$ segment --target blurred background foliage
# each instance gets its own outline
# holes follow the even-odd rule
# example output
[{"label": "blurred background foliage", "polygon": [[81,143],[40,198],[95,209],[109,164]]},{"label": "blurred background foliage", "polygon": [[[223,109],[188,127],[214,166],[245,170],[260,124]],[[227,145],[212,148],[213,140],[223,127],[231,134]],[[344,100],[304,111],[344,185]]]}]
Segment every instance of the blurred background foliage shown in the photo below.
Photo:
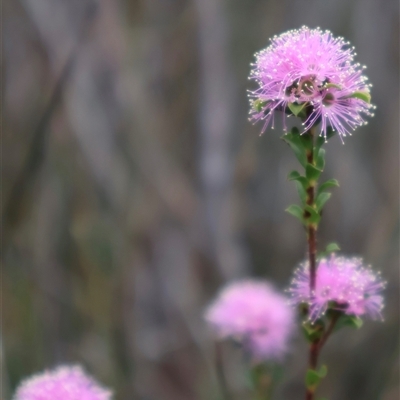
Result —
[{"label": "blurred background foliage", "polygon": [[[305,257],[305,238],[299,223],[283,210],[296,199],[294,185],[286,180],[287,173],[296,167],[296,161],[280,137],[279,127],[259,138],[260,127],[249,124],[247,90],[253,86],[247,79],[254,52],[268,46],[268,37],[302,25],[327,28],[351,41],[358,53],[357,60],[366,65],[377,115],[342,145],[337,137],[328,143],[326,178],[336,177],[341,184],[327,206],[319,235],[320,246],[336,240],[346,254],[362,255],[387,279],[385,323],[367,322],[361,331],[345,330],[332,337],[321,358],[331,369],[320,390],[332,400],[395,400],[399,398],[399,92],[399,5],[397,0],[295,0],[3,0],[3,64],[2,211],[3,215],[2,338],[2,385],[7,400],[21,378],[60,363],[81,363],[105,384],[115,389],[115,400],[172,400],[217,399],[219,395],[213,359],[213,344],[202,319],[203,310],[223,282],[245,276],[265,276],[281,288],[287,287],[293,267]],[[287,373],[275,398],[289,400],[302,398],[307,348],[299,336],[285,364]],[[249,399],[243,374],[244,365],[239,351],[226,345],[224,349],[225,366],[234,399]]]}]

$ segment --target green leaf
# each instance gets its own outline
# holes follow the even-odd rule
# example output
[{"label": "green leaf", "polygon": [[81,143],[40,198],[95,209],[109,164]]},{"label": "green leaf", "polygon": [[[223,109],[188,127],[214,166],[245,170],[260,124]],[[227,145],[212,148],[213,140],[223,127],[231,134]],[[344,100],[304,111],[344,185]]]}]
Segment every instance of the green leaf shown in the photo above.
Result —
[{"label": "green leaf", "polygon": [[308,370],[306,374],[306,384],[307,388],[312,390],[314,392],[320,382],[320,380],[326,377],[328,371],[326,365],[322,365],[318,371],[317,370],[309,369]]},{"label": "green leaf", "polygon": [[294,180],[300,179],[301,175],[299,172],[294,170],[295,171],[291,171],[288,175],[288,179],[289,181]]},{"label": "green leaf", "polygon": [[333,130],[334,129],[330,126],[329,126],[326,131],[326,139],[328,140],[332,138],[337,132]]},{"label": "green leaf", "polygon": [[296,181],[296,185],[299,196],[303,204],[305,204],[307,195],[306,191],[308,184],[308,183],[307,179],[296,171],[292,171],[288,176],[288,179],[292,181]]},{"label": "green leaf", "polygon": [[319,377],[321,378],[325,378],[327,374],[328,370],[326,365],[322,365],[319,370],[318,373]]},{"label": "green leaf", "polygon": [[283,140],[291,147],[295,154],[295,155],[302,166],[305,167],[307,163],[306,147],[305,146],[301,138],[297,128],[296,129],[292,129],[292,131],[283,136],[282,137]]},{"label": "green leaf", "polygon": [[309,343],[314,343],[319,340],[322,336],[324,332],[324,323],[322,320],[318,320],[316,323],[312,324],[309,322],[303,322],[302,327],[303,333],[306,339]]},{"label": "green leaf", "polygon": [[310,182],[317,181],[322,171],[316,167],[309,163],[307,163],[306,168],[306,177]]},{"label": "green leaf", "polygon": [[304,212],[302,208],[300,206],[296,205],[290,205],[285,211],[299,219],[303,224],[304,222]]},{"label": "green leaf", "polygon": [[298,116],[305,107],[307,103],[305,102],[303,103],[299,103],[301,104],[295,103],[288,103],[288,107],[292,113],[296,116]]},{"label": "green leaf", "polygon": [[318,225],[319,222],[321,217],[320,216],[318,212],[312,207],[308,205],[305,205],[305,210],[310,214],[309,216],[305,218],[307,223]]},{"label": "green leaf", "polygon": [[358,317],[349,315],[344,315],[341,317],[341,321],[340,321],[342,326],[347,326],[353,328],[358,329],[362,327],[363,323],[362,319]]},{"label": "green leaf", "polygon": [[315,142],[315,146],[314,150],[315,154],[319,154],[318,153],[320,149],[323,145],[325,142],[325,137],[323,136],[318,136]]},{"label": "green leaf", "polygon": [[[298,180],[295,182],[298,194],[303,205],[307,204],[306,203],[307,197],[306,185]],[[304,178],[306,180],[306,184],[307,184],[307,180]]]},{"label": "green leaf", "polygon": [[371,99],[371,96],[369,91],[357,91],[347,96],[343,97],[341,97],[345,99],[350,98],[356,98],[361,100],[367,103],[370,103]]},{"label": "green leaf", "polygon": [[317,192],[317,196],[321,193],[332,187],[339,187],[339,182],[335,179],[331,179],[327,181],[320,185]]},{"label": "green leaf", "polygon": [[340,250],[340,248],[338,244],[334,242],[331,243],[326,246],[325,252],[328,253],[330,253],[335,252]]},{"label": "green leaf", "polygon": [[318,374],[317,371],[310,369],[309,369],[306,374],[305,384],[308,389],[315,390],[317,387],[321,379]]},{"label": "green leaf", "polygon": [[325,150],[322,148],[320,148],[316,157],[316,167],[322,171],[323,171],[325,164]]},{"label": "green leaf", "polygon": [[331,193],[323,192],[319,194],[316,199],[316,205],[317,211],[321,211],[324,205],[329,199],[331,197]]}]

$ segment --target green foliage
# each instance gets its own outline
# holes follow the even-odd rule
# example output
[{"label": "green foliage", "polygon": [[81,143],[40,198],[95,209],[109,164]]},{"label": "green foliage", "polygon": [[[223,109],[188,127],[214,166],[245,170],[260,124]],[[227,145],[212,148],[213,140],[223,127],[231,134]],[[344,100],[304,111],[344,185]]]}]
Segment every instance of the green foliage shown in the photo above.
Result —
[{"label": "green foliage", "polygon": [[297,128],[293,128],[292,131],[284,135],[282,138],[291,148],[294,152],[296,157],[302,166],[305,167],[307,163],[307,158],[306,149],[304,144],[304,140],[302,140],[301,136]]},{"label": "green foliage", "polygon": [[327,376],[327,367],[323,364],[317,372],[317,370],[309,369],[307,372],[305,381],[307,388],[313,391],[315,391],[315,390],[320,382],[320,380]]},{"label": "green foliage", "polygon": [[320,185],[317,191],[317,196],[321,193],[333,187],[339,187],[339,182],[335,179],[331,179],[327,181]]},{"label": "green foliage", "polygon": [[324,169],[325,163],[325,150],[322,148],[320,148],[317,154],[317,152],[316,151],[315,163],[317,168],[322,171]]},{"label": "green foliage", "polygon": [[329,199],[331,197],[331,193],[323,192],[319,194],[316,199],[316,208],[319,213],[322,209],[324,205]]},{"label": "green foliage", "polygon": [[290,111],[291,111],[293,115],[302,117],[304,113],[305,108],[307,104],[306,102],[298,104],[299,103],[288,103],[288,107]]},{"label": "green foliage", "polygon": [[304,223],[304,212],[302,208],[300,206],[296,205],[290,205],[285,211],[297,218],[303,223]]},{"label": "green foliage", "polygon": [[315,181],[317,181],[322,171],[323,170],[321,170],[317,168],[313,165],[309,163],[306,166],[306,177],[308,180],[310,185],[313,186],[315,185]]},{"label": "green foliage", "polygon": [[339,245],[337,243],[333,242],[331,243],[326,246],[326,250],[325,250],[327,254],[334,252],[341,250],[340,249]]},{"label": "green foliage", "polygon": [[371,96],[369,91],[357,91],[343,98],[346,98],[344,99],[351,98],[356,98],[361,100],[367,103],[370,103],[371,99]]},{"label": "green foliage", "polygon": [[314,225],[318,225],[318,224],[320,221],[321,216],[320,215],[316,209],[308,205],[305,205],[305,209],[309,215],[307,216],[306,217],[307,222]]},{"label": "green foliage", "polygon": [[345,327],[350,327],[356,329],[360,329],[363,325],[363,321],[361,318],[354,316],[341,313],[341,314],[336,323],[335,327],[335,331],[337,331]]},{"label": "green foliage", "polygon": [[312,325],[309,321],[303,323],[302,326],[303,333],[306,339],[309,343],[314,343],[318,341],[322,336],[324,332],[324,330],[325,324],[323,320],[318,320],[313,324]]}]

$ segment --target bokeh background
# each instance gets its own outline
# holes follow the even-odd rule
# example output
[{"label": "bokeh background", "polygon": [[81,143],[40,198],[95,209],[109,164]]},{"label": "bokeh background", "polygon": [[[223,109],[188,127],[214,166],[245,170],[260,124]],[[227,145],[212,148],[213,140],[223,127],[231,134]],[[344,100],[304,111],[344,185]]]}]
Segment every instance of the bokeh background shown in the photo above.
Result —
[{"label": "bokeh background", "polygon": [[[385,323],[367,321],[361,331],[343,330],[331,339],[320,358],[331,369],[320,390],[331,400],[399,400],[399,4],[397,0],[129,0],[3,0],[3,88],[2,189],[3,238],[2,253],[2,398],[9,399],[21,378],[60,363],[81,363],[104,384],[115,389],[115,400],[212,400],[220,397],[215,371],[212,339],[202,319],[203,310],[224,282],[247,276],[267,277],[284,290],[295,265],[305,257],[305,238],[301,227],[283,208],[297,200],[294,186],[285,176],[298,165],[276,129],[259,138],[260,127],[249,124],[247,90],[253,86],[247,79],[254,52],[266,47],[270,36],[304,25],[326,29],[351,41],[373,85],[372,96],[377,115],[342,144],[336,137],[327,144],[326,178],[336,177],[341,184],[327,206],[319,235],[320,247],[337,240],[345,254],[360,255],[381,272],[387,281]],[[275,397],[279,400],[302,399],[307,347],[298,336],[284,365],[287,372]],[[223,348],[226,373],[234,399],[248,399],[241,353],[227,345]]]}]

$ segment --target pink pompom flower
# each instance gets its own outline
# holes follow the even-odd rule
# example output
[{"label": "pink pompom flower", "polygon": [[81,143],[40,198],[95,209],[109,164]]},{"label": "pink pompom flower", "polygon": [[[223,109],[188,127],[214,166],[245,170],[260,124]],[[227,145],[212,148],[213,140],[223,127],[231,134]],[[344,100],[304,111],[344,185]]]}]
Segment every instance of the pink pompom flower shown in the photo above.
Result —
[{"label": "pink pompom flower", "polygon": [[337,257],[333,255],[328,259],[323,259],[319,261],[316,277],[316,287],[313,295],[310,294],[309,279],[309,263],[302,264],[295,270],[293,279],[289,291],[292,296],[292,302],[297,305],[306,304],[309,306],[309,319],[313,322],[324,315],[328,308],[339,310],[348,315],[360,317],[365,315],[373,319],[382,319],[382,310],[384,306],[384,299],[381,293],[386,284],[381,278],[379,273],[373,271],[370,266],[364,266],[361,259],[357,258],[353,258]]},{"label": "pink pompom flower", "polygon": [[14,396],[14,400],[110,400],[112,392],[102,387],[92,378],[86,374],[80,366],[61,366],[51,371],[46,371],[40,374],[35,375],[23,381],[18,388]]},{"label": "pink pompom flower", "polygon": [[276,291],[268,282],[255,280],[245,280],[232,283],[222,289],[215,300],[207,309],[205,313],[205,319],[213,329],[219,339],[230,338],[240,343],[251,356],[254,361],[281,360],[287,349],[289,339],[293,332],[295,319],[294,313],[285,297]]},{"label": "pink pompom flower", "polygon": [[371,85],[367,83],[367,79],[362,73],[363,67],[354,62],[354,48],[341,37],[334,38],[330,32],[304,27],[298,30],[291,30],[273,38],[270,45],[256,54],[256,61],[252,66],[250,78],[258,83],[258,88],[250,92],[251,102],[251,121],[264,121],[262,133],[272,121],[273,125],[275,111],[287,111],[287,106],[292,104],[299,108],[302,104],[307,112],[303,123],[305,131],[315,124],[321,121],[321,135],[326,137],[328,125],[332,127],[333,131],[337,131],[342,138],[348,134],[357,127],[366,123],[361,114],[373,116],[370,110],[376,107],[369,104],[370,98],[369,89]]}]

